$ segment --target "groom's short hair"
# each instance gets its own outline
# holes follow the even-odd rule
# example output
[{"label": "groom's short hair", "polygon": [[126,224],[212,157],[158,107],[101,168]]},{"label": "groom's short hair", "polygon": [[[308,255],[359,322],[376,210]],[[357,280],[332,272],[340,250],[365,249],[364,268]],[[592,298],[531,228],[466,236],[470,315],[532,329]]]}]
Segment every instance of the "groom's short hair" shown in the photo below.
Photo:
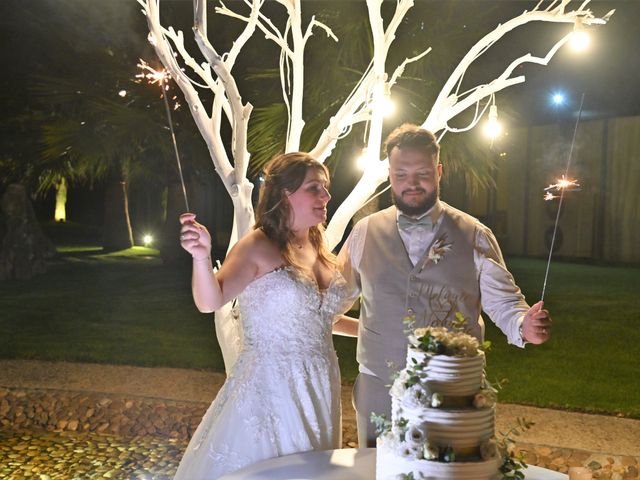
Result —
[{"label": "groom's short hair", "polygon": [[423,150],[432,155],[437,159],[440,151],[440,147],[433,133],[414,124],[405,123],[392,131],[385,140],[384,146],[387,156],[390,157],[391,151],[396,147],[400,149],[409,148]]}]

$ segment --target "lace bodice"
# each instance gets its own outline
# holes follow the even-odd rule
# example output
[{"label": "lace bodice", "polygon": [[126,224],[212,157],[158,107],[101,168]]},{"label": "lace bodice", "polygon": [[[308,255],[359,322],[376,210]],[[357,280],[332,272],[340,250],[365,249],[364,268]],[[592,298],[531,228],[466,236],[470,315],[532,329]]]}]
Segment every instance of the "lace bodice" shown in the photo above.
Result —
[{"label": "lace bodice", "polygon": [[283,267],[266,274],[251,283],[239,297],[240,316],[243,329],[244,350],[259,352],[264,349],[271,355],[280,352],[290,355],[292,351],[299,349],[306,352],[315,350],[322,351],[331,345],[331,329],[334,317],[349,307],[344,278],[336,271],[327,289],[321,291],[313,280],[299,273],[292,267]]}]

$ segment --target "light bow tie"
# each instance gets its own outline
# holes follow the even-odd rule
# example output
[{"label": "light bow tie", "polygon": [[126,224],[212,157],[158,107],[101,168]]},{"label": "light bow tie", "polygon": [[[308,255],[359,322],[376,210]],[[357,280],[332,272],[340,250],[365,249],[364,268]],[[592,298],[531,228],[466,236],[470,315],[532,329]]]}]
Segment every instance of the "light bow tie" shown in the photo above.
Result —
[{"label": "light bow tie", "polygon": [[433,228],[433,222],[431,216],[427,214],[422,217],[418,219],[414,218],[402,214],[398,216],[398,225],[401,230],[409,230],[421,226],[425,228]]}]

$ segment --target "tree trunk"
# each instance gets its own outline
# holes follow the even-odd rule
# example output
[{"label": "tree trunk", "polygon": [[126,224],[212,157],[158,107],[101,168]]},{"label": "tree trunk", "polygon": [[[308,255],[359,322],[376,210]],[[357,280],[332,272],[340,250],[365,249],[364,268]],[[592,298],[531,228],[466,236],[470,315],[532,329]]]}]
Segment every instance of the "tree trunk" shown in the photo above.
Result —
[{"label": "tree trunk", "polygon": [[56,250],[52,243],[44,234],[37,220],[31,203],[23,186],[18,184],[11,184],[7,189],[1,200],[2,224],[0,228],[0,280],[15,279],[25,280],[46,271],[46,259],[55,255]]},{"label": "tree trunk", "polygon": [[128,207],[128,199],[127,184],[124,180],[122,175],[115,175],[110,179],[106,189],[105,198],[105,209],[103,239],[103,248],[108,251],[113,251],[131,248],[134,245]]}]

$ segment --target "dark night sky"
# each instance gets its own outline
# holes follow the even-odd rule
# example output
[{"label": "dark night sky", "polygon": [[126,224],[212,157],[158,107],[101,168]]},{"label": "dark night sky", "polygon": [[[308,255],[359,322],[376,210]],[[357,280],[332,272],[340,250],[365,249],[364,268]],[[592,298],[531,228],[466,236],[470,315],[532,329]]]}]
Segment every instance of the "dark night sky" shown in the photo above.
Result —
[{"label": "dark night sky", "polygon": [[[602,16],[612,9],[617,9],[607,25],[588,29],[593,40],[588,50],[578,54],[566,47],[558,52],[547,67],[532,65],[525,67],[526,83],[513,87],[511,94],[517,96],[516,107],[530,122],[539,123],[550,122],[575,115],[583,92],[585,96],[583,118],[640,115],[640,4],[639,0],[601,1],[592,2],[588,5],[597,16]],[[550,97],[557,91],[565,92],[568,103],[562,107],[551,106]],[[536,34],[535,26],[529,39],[537,39],[538,43],[543,43],[549,31]],[[532,2],[502,2],[512,8],[516,5],[523,5],[525,9]],[[528,51],[540,55],[547,50],[538,50],[534,43]],[[522,42],[518,37],[515,44]]]}]

